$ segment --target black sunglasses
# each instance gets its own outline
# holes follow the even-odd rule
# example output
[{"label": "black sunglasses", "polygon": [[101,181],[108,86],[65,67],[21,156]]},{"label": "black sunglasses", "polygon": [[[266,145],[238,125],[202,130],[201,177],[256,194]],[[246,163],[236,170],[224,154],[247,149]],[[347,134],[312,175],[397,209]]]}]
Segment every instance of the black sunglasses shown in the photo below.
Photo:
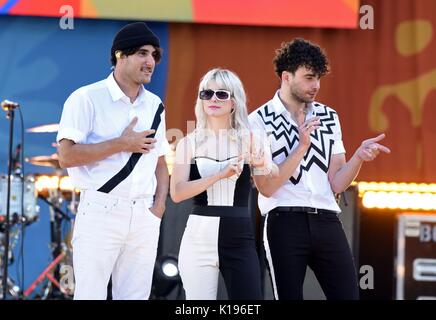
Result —
[{"label": "black sunglasses", "polygon": [[230,99],[231,97],[231,92],[227,90],[221,90],[223,89],[217,90],[207,89],[199,92],[199,98],[202,100],[210,100],[215,95],[218,100],[222,101],[226,101]]}]

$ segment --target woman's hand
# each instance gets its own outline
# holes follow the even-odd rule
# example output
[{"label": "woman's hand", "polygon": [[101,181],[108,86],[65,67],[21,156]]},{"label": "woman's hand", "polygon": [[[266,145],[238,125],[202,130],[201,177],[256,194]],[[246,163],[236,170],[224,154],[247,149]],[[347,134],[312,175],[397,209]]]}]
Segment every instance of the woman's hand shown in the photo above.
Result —
[{"label": "woman's hand", "polygon": [[237,159],[232,160],[226,167],[219,172],[219,178],[222,179],[229,178],[236,175],[236,178],[238,178],[242,171],[242,169],[240,165],[240,163],[243,159],[243,155],[239,155]]},{"label": "woman's hand", "polygon": [[253,175],[266,175],[272,177],[276,177],[279,173],[279,169],[276,164],[272,161],[271,154],[265,150],[266,140],[263,144],[260,138],[255,137],[251,132],[251,142],[250,147],[249,162],[253,170]]}]

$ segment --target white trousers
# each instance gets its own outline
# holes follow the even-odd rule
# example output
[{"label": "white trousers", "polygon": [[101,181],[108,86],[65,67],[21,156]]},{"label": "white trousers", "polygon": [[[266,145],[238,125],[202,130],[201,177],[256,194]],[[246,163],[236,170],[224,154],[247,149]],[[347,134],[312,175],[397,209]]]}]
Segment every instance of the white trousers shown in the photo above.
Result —
[{"label": "white trousers", "polygon": [[107,285],[112,274],[112,294],[114,300],[144,300],[149,298],[157,251],[160,223],[160,218],[156,217],[148,208],[152,206],[153,199],[126,199],[118,198],[108,194],[95,191],[85,190],[82,194],[75,221],[72,243],[73,249],[73,264],[75,279],[74,300],[103,300],[107,298]]},{"label": "white trousers", "polygon": [[180,245],[178,266],[184,289],[185,289],[186,300],[217,300],[217,295],[219,274],[218,235],[220,217],[207,217],[195,215],[190,215],[188,219],[186,228]]}]

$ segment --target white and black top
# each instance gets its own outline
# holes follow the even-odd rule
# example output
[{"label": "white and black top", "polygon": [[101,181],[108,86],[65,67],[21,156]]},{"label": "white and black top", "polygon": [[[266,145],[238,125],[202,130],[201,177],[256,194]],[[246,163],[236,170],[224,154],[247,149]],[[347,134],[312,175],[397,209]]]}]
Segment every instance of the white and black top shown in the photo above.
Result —
[{"label": "white and black top", "polygon": [[[112,73],[107,79],[82,87],[71,94],[66,101],[63,110],[57,137],[58,142],[63,139],[68,139],[80,144],[94,144],[110,140],[119,137],[135,116],[139,118],[134,130],[139,132],[150,129],[157,110],[162,107],[161,99],[141,86],[140,92],[133,104],[117,84]],[[153,196],[157,185],[155,173],[158,157],[166,154],[169,150],[169,145],[166,138],[165,119],[165,111],[160,114],[161,120],[155,136],[157,142],[150,152],[142,155],[130,175],[109,193],[116,196],[126,198],[136,198]],[[75,187],[82,190],[97,190],[124,167],[133,153],[127,152],[120,152],[112,155],[102,160],[79,167],[68,168],[68,173],[72,180]]]},{"label": "white and black top", "polygon": [[[328,179],[328,173],[331,155],[345,153],[339,120],[336,112],[331,108],[318,102],[314,102],[309,105],[309,110],[306,120],[316,116],[320,117],[320,128],[311,133],[311,145],[300,164],[287,182],[282,186],[269,198],[259,194],[258,204],[263,215],[277,207],[285,207],[292,206],[325,209],[340,212],[340,209],[336,201]],[[274,98],[251,113],[249,119],[252,130],[261,130],[268,136],[273,159],[276,164],[282,163],[297,146],[299,141],[298,126],[292,118],[280,99],[277,91]]]},{"label": "white and black top", "polygon": [[[242,171],[239,177],[235,175],[228,178],[221,179],[212,185],[205,191],[195,196],[193,200],[193,204],[199,206],[223,206],[248,207],[248,200],[251,182],[250,181],[250,168],[248,164],[244,164],[242,160],[240,166],[242,167]],[[238,157],[237,152],[235,154],[219,152],[213,156],[209,156],[196,154],[195,139],[195,135],[188,135],[187,137],[193,151],[193,158],[191,162],[190,175],[189,180],[196,180],[213,175],[224,169],[228,165]]]}]

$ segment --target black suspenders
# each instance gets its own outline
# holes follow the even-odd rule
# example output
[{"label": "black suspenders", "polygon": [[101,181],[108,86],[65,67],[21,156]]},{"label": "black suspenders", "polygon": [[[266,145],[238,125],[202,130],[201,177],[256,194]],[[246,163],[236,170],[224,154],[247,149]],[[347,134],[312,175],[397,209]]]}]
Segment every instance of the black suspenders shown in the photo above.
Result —
[{"label": "black suspenders", "polygon": [[[116,186],[129,176],[133,170],[142,154],[143,153],[132,153],[132,154],[128,161],[122,169],[110,179],[101,187],[97,191],[101,192],[108,193],[113,190]],[[147,138],[154,138],[155,134],[156,133],[161,121],[161,115],[164,110],[163,104],[161,103],[158,108],[155,114],[151,128],[155,130],[155,132],[147,136]]]}]

